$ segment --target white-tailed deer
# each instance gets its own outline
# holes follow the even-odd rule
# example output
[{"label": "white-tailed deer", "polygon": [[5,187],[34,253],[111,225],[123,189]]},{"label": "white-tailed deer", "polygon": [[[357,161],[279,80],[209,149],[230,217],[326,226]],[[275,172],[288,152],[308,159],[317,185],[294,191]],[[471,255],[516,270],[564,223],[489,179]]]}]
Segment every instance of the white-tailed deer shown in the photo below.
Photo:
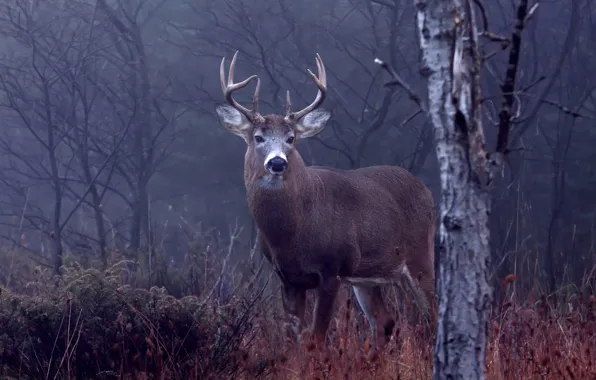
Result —
[{"label": "white-tailed deer", "polygon": [[[234,73],[238,51],[231,62],[227,81],[225,77],[225,57],[221,60],[220,75],[222,90],[229,105],[217,106],[216,111],[224,128],[244,139],[247,145],[244,166],[244,178],[250,211],[260,232],[260,243],[263,253],[275,268],[283,284],[282,296],[285,311],[293,316],[299,336],[303,332],[306,290],[315,289],[315,305],[312,325],[307,331],[320,341],[324,339],[334,311],[334,302],[341,282],[350,283],[373,332],[373,348],[381,348],[391,336],[395,321],[387,310],[382,297],[381,285],[402,282],[413,295],[415,300],[428,316],[435,311],[434,282],[434,243],[436,224],[435,208],[431,192],[420,180],[403,168],[388,166],[374,166],[351,170],[340,170],[322,167],[307,167],[296,148],[296,143],[301,139],[314,136],[321,132],[331,114],[319,108],[326,96],[327,82],[323,62],[317,53],[318,77],[308,70],[318,89],[317,97],[308,107],[292,113],[289,91],[285,116],[273,114],[264,116],[259,113],[259,98],[260,80],[254,75],[241,82],[234,83]],[[233,98],[233,93],[257,78],[252,109],[245,108]]]}]

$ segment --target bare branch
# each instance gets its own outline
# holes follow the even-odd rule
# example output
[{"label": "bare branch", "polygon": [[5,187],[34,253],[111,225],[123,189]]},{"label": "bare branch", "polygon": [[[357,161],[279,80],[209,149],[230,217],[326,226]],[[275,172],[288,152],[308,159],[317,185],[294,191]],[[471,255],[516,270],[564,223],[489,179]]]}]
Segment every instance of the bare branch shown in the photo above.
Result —
[{"label": "bare branch", "polygon": [[563,105],[557,102],[551,101],[547,99],[543,99],[542,102],[557,108],[563,112],[564,113],[571,116],[571,117],[576,118],[593,119],[592,117],[582,114],[577,111],[574,111]]},{"label": "bare branch", "polygon": [[394,9],[396,7],[395,4],[391,4],[388,2],[381,0],[371,0],[372,3],[375,3],[389,8]]},{"label": "bare branch", "polygon": [[528,0],[520,0],[517,10],[516,21],[516,25],[511,38],[512,44],[509,56],[507,70],[502,88],[503,96],[502,108],[499,114],[499,127],[497,139],[496,152],[501,153],[505,153],[509,139],[509,135],[512,119],[512,107],[515,99],[514,94],[516,79],[520,56],[521,43],[521,39],[524,28],[524,22],[527,12]]},{"label": "bare branch", "polygon": [[425,114],[428,113],[428,108],[424,101],[414,92],[411,88],[395,71],[389,64],[383,61],[378,58],[374,58],[374,62],[379,65],[391,75],[393,79],[392,81],[385,83],[386,87],[399,85],[398,86],[405,90],[411,100],[415,102]]}]

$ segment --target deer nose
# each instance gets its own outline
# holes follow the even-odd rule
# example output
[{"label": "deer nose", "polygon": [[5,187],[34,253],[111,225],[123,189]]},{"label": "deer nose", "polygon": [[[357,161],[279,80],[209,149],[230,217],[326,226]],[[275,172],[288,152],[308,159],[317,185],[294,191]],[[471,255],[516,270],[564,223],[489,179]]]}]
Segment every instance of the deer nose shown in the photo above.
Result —
[{"label": "deer nose", "polygon": [[288,164],[287,160],[279,156],[276,156],[271,158],[271,159],[267,161],[266,166],[269,171],[277,174],[281,173],[286,170]]}]

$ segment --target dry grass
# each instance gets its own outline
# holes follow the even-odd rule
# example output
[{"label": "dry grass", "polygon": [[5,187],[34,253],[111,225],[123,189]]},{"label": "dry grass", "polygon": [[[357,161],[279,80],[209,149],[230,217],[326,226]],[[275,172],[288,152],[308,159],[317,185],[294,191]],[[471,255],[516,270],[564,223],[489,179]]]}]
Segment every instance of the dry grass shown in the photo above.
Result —
[{"label": "dry grass", "polygon": [[[259,278],[256,282],[245,276],[226,275],[231,281],[250,282],[252,291],[236,283],[226,284],[234,292],[230,299],[208,290],[222,287],[222,268],[211,270],[213,280],[201,278],[200,297],[190,296],[177,300],[162,289],[143,285],[138,272],[135,286],[123,286],[120,274],[112,268],[104,273],[73,268],[67,270],[57,287],[38,269],[22,290],[12,293],[5,289],[0,294],[0,377],[50,379],[229,379],[431,379],[433,339],[425,339],[424,329],[399,318],[392,340],[374,361],[366,360],[368,326],[347,288],[343,289],[336,306],[337,311],[330,328],[327,345],[322,351],[294,344],[285,332],[277,287],[267,283],[268,273],[258,268]],[[508,279],[500,294],[506,295],[504,303],[493,310],[489,335],[487,358],[488,379],[596,379],[596,305],[593,296],[583,299],[576,293],[569,296],[564,308],[554,310],[543,297],[535,303],[528,297],[513,296],[509,286],[514,279]],[[183,274],[177,274],[185,284],[197,283],[197,273],[205,273],[187,264]],[[183,294],[196,294],[191,285],[175,285],[177,277],[167,277],[172,289]],[[396,310],[397,315],[407,316],[412,305],[405,301],[404,310]],[[16,283],[25,283],[25,275],[14,277]]]},{"label": "dry grass", "polygon": [[[100,330],[86,331],[92,321],[83,319],[85,306],[80,304],[83,299],[68,301],[60,306],[64,311],[42,328],[61,332],[55,336],[40,336],[28,322],[42,320],[38,312],[44,308],[56,311],[49,298],[26,298],[31,304],[25,310],[36,310],[33,314],[21,313],[19,317],[28,329],[26,333],[38,340],[27,349],[28,356],[46,359],[38,364],[36,378],[77,378],[76,373],[85,373],[89,378],[166,379],[180,378],[181,374],[190,379],[228,378],[247,379],[257,378],[276,379],[430,379],[432,375],[432,341],[422,339],[422,327],[416,327],[401,319],[396,328],[392,340],[375,360],[366,360],[368,327],[365,320],[352,303],[348,292],[344,290],[331,326],[326,348],[319,351],[312,347],[296,345],[284,332],[282,315],[269,304],[252,305],[250,318],[234,319],[236,326],[230,326],[230,318],[212,319],[209,329],[213,335],[232,329],[238,331],[238,343],[225,348],[226,361],[219,360],[212,373],[208,370],[210,357],[217,361],[210,350],[219,349],[217,339],[202,338],[206,344],[186,344],[190,351],[180,355],[180,342],[191,336],[195,339],[200,336],[200,321],[194,324],[180,316],[141,315],[142,302],[135,306],[119,303],[130,310],[107,310],[102,315],[103,321],[95,321],[95,326],[112,326],[124,334],[113,338],[96,336],[97,345],[81,372],[81,347],[88,347]],[[536,308],[521,308],[508,301],[493,317],[490,333],[487,361],[488,379],[596,379],[596,329],[594,301],[591,297],[571,310],[558,314],[539,301]],[[0,365],[4,366],[4,374],[14,374],[17,367],[24,368],[24,363],[18,364],[14,350],[9,356],[6,347],[0,347]],[[138,335],[145,337],[143,342],[133,340],[135,334],[127,334],[125,324],[120,323],[123,314],[128,315]],[[53,362],[52,369],[45,372],[48,376],[40,376],[48,362]],[[125,369],[127,359],[142,364]],[[169,326],[154,329],[165,317]],[[186,326],[172,326],[173,321],[183,320]],[[161,348],[152,350],[153,341],[160,344]],[[228,305],[227,313],[234,314],[233,305]],[[95,368],[96,376],[91,376],[89,368]],[[159,330],[166,331],[167,336],[160,336]],[[28,378],[23,371],[18,378]],[[95,302],[87,295],[86,302]],[[11,304],[17,301],[10,300],[4,305]],[[126,346],[127,353],[119,353]],[[11,328],[19,326],[13,322]]]},{"label": "dry grass", "polygon": [[342,301],[338,302],[336,317],[332,321],[326,346],[323,350],[316,350],[313,346],[295,344],[284,332],[281,322],[267,321],[257,325],[259,341],[250,348],[250,359],[254,362],[269,362],[267,371],[263,377],[273,379],[359,379],[363,378],[396,379],[426,379],[432,376],[432,349],[429,341],[421,341],[420,336],[424,335],[423,326],[416,328],[403,321],[397,325],[391,342],[387,345],[383,353],[374,360],[367,360],[366,355],[370,346],[368,340],[368,323],[344,292],[341,297]]},{"label": "dry grass", "polygon": [[[255,344],[250,351],[252,361],[269,361],[269,369],[265,377],[272,379],[362,379],[367,378],[390,379],[430,379],[432,375],[432,342],[419,338],[424,335],[421,329],[400,321],[392,340],[378,359],[371,361],[365,359],[367,342],[362,342],[362,332],[359,326],[365,326],[354,313],[353,306],[348,302],[339,307],[339,313],[333,322],[326,350],[318,352],[307,347],[297,347],[279,333],[282,327],[272,324],[263,326],[258,334],[261,338],[260,344]],[[556,316],[554,311],[546,312],[542,306],[533,309],[518,307],[508,301],[493,318],[490,332],[487,359],[487,379],[596,379],[596,324],[593,297],[577,309]]]}]

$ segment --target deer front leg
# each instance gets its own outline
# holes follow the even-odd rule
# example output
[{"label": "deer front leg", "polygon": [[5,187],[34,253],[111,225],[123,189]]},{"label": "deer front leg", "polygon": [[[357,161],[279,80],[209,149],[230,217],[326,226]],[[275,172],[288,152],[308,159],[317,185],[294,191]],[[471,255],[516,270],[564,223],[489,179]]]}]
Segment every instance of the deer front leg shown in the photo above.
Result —
[{"label": "deer front leg", "polygon": [[310,328],[302,333],[311,335],[319,345],[324,344],[328,328],[334,312],[335,301],[340,287],[341,281],[340,277],[331,277],[333,278],[324,279],[321,285],[316,289],[315,298],[315,304],[313,314],[313,320]]},{"label": "deer front leg", "polygon": [[295,288],[284,282],[282,286],[282,301],[285,312],[289,315],[290,319],[289,323],[286,325],[289,331],[287,332],[294,334],[299,344],[300,342],[300,333],[304,325],[304,319],[306,299],[306,290]]}]

